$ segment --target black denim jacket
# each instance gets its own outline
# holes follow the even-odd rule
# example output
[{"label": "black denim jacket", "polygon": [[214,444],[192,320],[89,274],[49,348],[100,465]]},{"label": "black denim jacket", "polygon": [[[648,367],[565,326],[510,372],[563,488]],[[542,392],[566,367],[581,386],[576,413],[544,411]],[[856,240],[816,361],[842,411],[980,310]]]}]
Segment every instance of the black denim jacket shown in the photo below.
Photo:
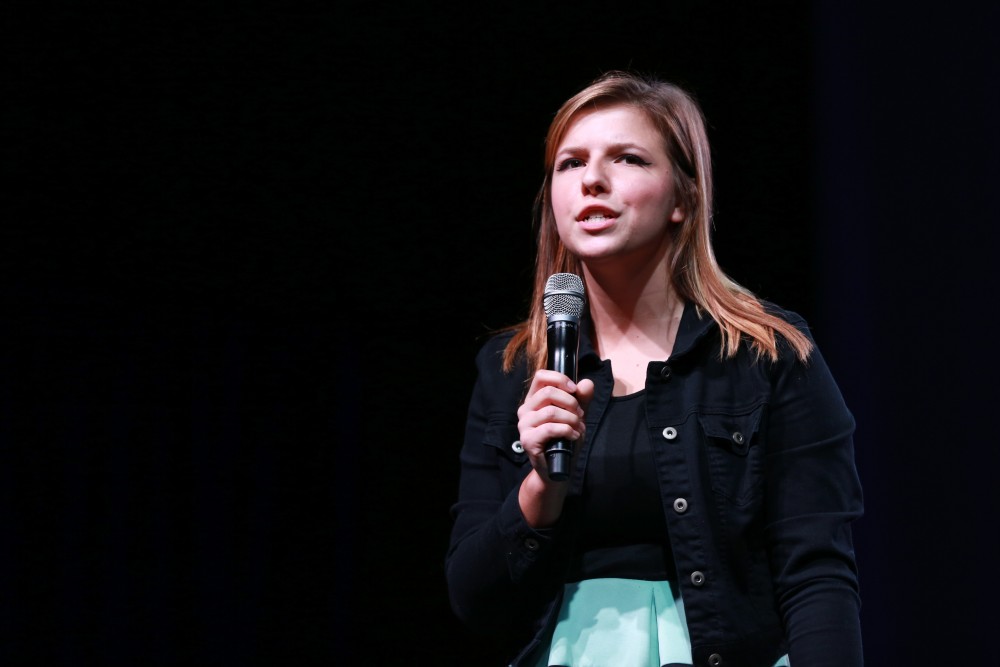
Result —
[{"label": "black denim jacket", "polygon": [[[862,514],[862,493],[853,457],[854,420],[818,348],[803,365],[779,338],[780,360],[757,359],[746,344],[734,359],[720,359],[718,326],[688,303],[668,362],[649,362],[646,381],[646,415],[696,666],[768,667],[787,650],[792,666],[851,667],[862,664],[857,573],[850,524]],[[590,447],[612,393],[611,365],[595,355],[583,324],[578,374],[596,382],[595,395],[586,413],[587,437],[573,463],[570,494],[559,522],[552,528],[536,531],[527,525],[516,499],[520,483],[532,468],[518,443],[517,412],[530,376],[525,366],[508,375],[501,372],[501,356],[510,334],[501,334],[488,341],[477,356],[478,377],[470,401],[464,444],[460,452],[461,473],[458,500],[452,508],[454,524],[445,566],[453,611],[473,630],[503,638],[510,646],[511,665],[522,665],[539,645],[558,610],[579,515],[577,508]],[[809,335],[806,323],[799,315],[767,306]]]}]

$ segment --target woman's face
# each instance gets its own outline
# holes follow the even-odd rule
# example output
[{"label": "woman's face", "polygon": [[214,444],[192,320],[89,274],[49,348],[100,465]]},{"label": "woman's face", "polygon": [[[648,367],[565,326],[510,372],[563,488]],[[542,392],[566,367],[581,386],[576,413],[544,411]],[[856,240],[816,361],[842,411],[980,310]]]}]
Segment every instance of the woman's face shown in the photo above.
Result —
[{"label": "woman's face", "polygon": [[616,259],[642,261],[643,256],[651,257],[669,245],[668,226],[683,220],[683,213],[676,200],[672,167],[667,155],[663,137],[641,111],[625,104],[583,112],[573,120],[557,149],[551,183],[551,201],[559,235],[566,247],[582,261],[589,264]]}]

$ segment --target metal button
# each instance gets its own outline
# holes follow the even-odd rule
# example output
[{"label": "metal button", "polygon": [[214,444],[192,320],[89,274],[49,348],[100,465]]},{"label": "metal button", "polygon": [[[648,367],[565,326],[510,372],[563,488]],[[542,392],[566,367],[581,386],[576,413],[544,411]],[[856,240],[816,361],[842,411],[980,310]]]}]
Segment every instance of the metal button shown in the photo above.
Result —
[{"label": "metal button", "polygon": [[719,667],[724,663],[720,654],[715,653],[710,655],[708,659],[708,664],[712,667]]},{"label": "metal button", "polygon": [[688,503],[686,499],[682,498],[678,498],[674,500],[673,506],[674,510],[679,514],[686,512],[688,508]]},{"label": "metal button", "polygon": [[737,431],[732,434],[731,438],[736,444],[741,445],[744,443],[744,435],[740,432]]},{"label": "metal button", "polygon": [[660,376],[664,379],[669,380],[672,375],[672,368],[668,365],[666,365],[661,368],[660,372]]},{"label": "metal button", "polygon": [[511,445],[511,447],[514,452],[519,454],[524,452],[524,448],[520,441],[516,439]]},{"label": "metal button", "polygon": [[536,551],[539,549],[540,545],[537,539],[533,537],[529,537],[524,540],[524,545],[528,550],[532,551]]},{"label": "metal button", "polygon": [[700,571],[695,571],[690,575],[690,579],[693,585],[699,587],[703,585],[705,581],[705,575]]},{"label": "metal button", "polygon": [[677,430],[673,427],[665,427],[662,432],[663,437],[668,440],[674,440],[677,436]]}]

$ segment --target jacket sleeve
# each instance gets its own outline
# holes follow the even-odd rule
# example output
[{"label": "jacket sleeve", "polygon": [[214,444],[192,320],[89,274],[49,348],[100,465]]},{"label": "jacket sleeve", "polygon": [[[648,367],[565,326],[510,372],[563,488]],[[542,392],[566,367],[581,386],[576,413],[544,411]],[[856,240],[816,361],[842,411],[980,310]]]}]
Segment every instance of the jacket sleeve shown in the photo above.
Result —
[{"label": "jacket sleeve", "polygon": [[518,436],[516,410],[520,403],[528,371],[522,369],[508,375],[501,372],[500,363],[506,336],[490,340],[477,355],[477,377],[469,404],[464,442],[461,449],[458,501],[452,506],[453,525],[445,566],[450,603],[457,616],[473,630],[494,635],[509,632],[510,626],[523,626],[525,630],[539,617],[539,608],[552,598],[551,587],[543,584],[559,528],[535,530],[528,525],[520,509],[517,496],[520,483],[531,469],[527,456],[515,445]]},{"label": "jacket sleeve", "polygon": [[[773,379],[775,392],[768,420],[769,442],[766,479],[766,534],[778,605],[784,618],[791,665],[854,667],[863,665],[858,574],[852,540],[851,524],[863,513],[862,493],[854,459],[853,436],[856,424],[819,350],[815,349],[804,365],[790,353],[783,355]],[[809,335],[800,317],[796,324]]]}]

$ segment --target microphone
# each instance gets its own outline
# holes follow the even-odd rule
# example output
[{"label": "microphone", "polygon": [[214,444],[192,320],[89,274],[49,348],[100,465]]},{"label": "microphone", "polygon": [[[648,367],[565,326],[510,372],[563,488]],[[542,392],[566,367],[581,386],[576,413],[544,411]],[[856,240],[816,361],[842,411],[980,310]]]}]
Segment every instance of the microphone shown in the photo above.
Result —
[{"label": "microphone", "polygon": [[[577,362],[579,347],[579,325],[585,302],[583,281],[574,273],[555,273],[548,278],[543,295],[543,307],[547,317],[547,369],[563,373],[575,382],[577,381]],[[566,481],[569,476],[570,460],[573,453],[573,443],[558,439],[547,444],[545,450],[549,479],[556,481]]]}]

